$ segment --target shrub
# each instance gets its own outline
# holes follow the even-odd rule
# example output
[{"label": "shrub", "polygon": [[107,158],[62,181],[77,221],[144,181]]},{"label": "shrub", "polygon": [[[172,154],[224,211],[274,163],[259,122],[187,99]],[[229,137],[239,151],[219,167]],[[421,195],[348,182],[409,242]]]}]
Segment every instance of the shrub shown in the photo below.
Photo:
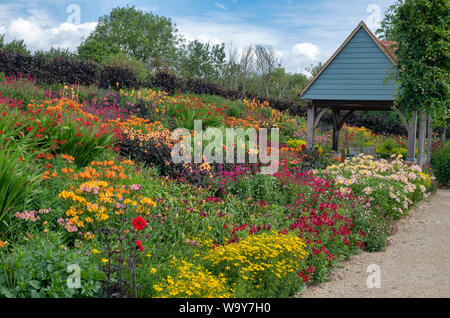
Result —
[{"label": "shrub", "polygon": [[138,87],[138,81],[136,75],[133,70],[127,67],[113,66],[106,66],[100,71],[99,86],[101,88],[107,89],[114,88],[119,89],[123,87]]},{"label": "shrub", "polygon": [[407,156],[407,149],[405,148],[394,148],[390,151],[392,151],[392,154],[399,155],[400,155],[404,158],[408,157]]},{"label": "shrub", "polygon": [[[174,274],[166,276],[156,284],[153,285],[153,288],[156,292],[156,297],[167,298],[179,297],[188,298],[230,298],[232,295],[225,279],[222,273],[217,277],[203,267],[184,260],[179,260],[175,258],[170,265],[174,272]],[[156,275],[151,273],[149,275]]]},{"label": "shrub", "polygon": [[416,165],[407,165],[397,156],[392,155],[392,161],[388,161],[383,159],[376,161],[370,156],[364,156],[347,160],[342,163],[329,166],[322,172],[327,172],[330,177],[334,179],[337,185],[341,187],[342,191],[350,187],[355,196],[361,196],[367,198],[372,207],[376,209],[381,209],[385,214],[391,218],[396,219],[403,217],[415,203],[424,198],[430,186],[430,181],[428,176]]},{"label": "shrub", "polygon": [[354,227],[356,231],[360,231],[364,245],[364,251],[371,252],[382,251],[386,249],[388,237],[394,233],[394,225],[389,218],[383,215],[383,212],[377,209],[370,209],[368,205],[362,208],[360,207],[353,209],[352,213],[354,218]]},{"label": "shrub", "polygon": [[[36,69],[40,69],[40,73],[37,77],[37,81],[51,84],[58,83],[90,85],[95,84],[97,80],[99,68],[98,65],[91,62],[86,62],[75,59],[62,56],[57,56],[47,61],[41,66],[36,66]],[[39,58],[35,56],[35,64]]]},{"label": "shrub", "polygon": [[20,53],[16,53],[5,50],[0,50],[0,70],[5,73],[5,75],[9,76],[22,74],[27,75],[34,77],[39,75],[40,71],[36,68],[33,57],[25,54]]},{"label": "shrub", "polygon": [[149,82],[149,87],[156,88],[160,89],[166,92],[170,95],[172,95],[177,92],[184,92],[184,79],[168,73],[164,72],[158,72]]},{"label": "shrub", "polygon": [[119,67],[129,69],[133,71],[136,76],[138,80],[143,81],[148,78],[149,74],[147,67],[144,63],[132,57],[127,56],[127,54],[122,51],[111,55],[107,57],[102,61],[104,66]]},{"label": "shrub", "polygon": [[305,148],[306,144],[307,143],[303,140],[299,139],[291,139],[286,142],[286,144],[287,146],[293,148]]},{"label": "shrub", "polygon": [[42,82],[50,84],[58,83],[90,85],[97,82],[99,68],[97,64],[90,62],[86,62],[68,57],[63,54],[55,54],[50,60],[43,54],[38,53],[33,56],[29,56],[19,53],[12,53],[4,50],[0,50],[0,68],[6,75],[13,76],[29,76],[38,82]]},{"label": "shrub", "polygon": [[450,143],[447,143],[438,153],[433,156],[431,161],[431,165],[433,169],[433,172],[440,184],[444,186],[450,186]]},{"label": "shrub", "polygon": [[209,251],[204,257],[204,261],[208,264],[207,267],[211,268],[213,273],[224,273],[228,281],[237,283],[234,289],[236,297],[285,297],[299,291],[303,283],[298,274],[302,266],[301,260],[307,255],[305,243],[295,235],[290,233],[285,235],[274,232],[269,232],[256,235],[251,235],[237,243],[233,243],[217,247]]},{"label": "shrub", "polygon": [[[9,252],[4,249],[0,249],[0,295],[6,297],[42,298],[51,297],[98,297],[101,287],[101,282],[104,278],[103,273],[96,268],[96,265],[88,260],[87,256],[83,255],[85,251],[67,247],[63,241],[61,235],[54,233],[49,233],[48,237],[42,235],[28,241],[29,242],[15,247]],[[68,283],[71,279],[70,275],[74,273],[75,268],[70,271],[74,264],[79,266],[80,270],[80,288],[69,288]]]}]

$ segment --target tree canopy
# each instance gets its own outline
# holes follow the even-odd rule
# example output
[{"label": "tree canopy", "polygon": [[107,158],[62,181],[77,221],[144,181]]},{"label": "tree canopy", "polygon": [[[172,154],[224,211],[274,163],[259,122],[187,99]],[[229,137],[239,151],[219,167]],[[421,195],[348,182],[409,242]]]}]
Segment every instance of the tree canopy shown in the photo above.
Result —
[{"label": "tree canopy", "polygon": [[385,38],[397,42],[398,49],[396,54],[398,61],[398,80],[399,87],[396,100],[401,110],[407,111],[416,110],[435,114],[444,112],[448,115],[449,101],[450,61],[450,6],[448,0],[400,0],[390,7],[378,33],[383,34]]},{"label": "tree canopy", "polygon": [[81,58],[86,59],[93,59],[99,63],[105,57],[122,51],[129,55],[143,62],[149,62],[153,59],[158,59],[170,57],[174,57],[176,52],[176,46],[180,41],[175,24],[169,18],[160,16],[137,9],[133,6],[115,8],[107,15],[100,17],[96,28],[85,40],[78,48],[78,53]]}]

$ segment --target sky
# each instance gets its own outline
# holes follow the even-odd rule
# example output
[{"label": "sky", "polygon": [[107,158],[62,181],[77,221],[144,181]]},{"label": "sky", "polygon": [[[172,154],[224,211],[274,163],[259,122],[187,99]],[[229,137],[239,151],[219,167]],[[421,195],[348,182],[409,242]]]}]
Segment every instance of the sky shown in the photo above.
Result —
[{"label": "sky", "polygon": [[133,5],[138,8],[159,15],[171,18],[176,25],[181,35],[187,40],[198,40],[215,44],[223,42],[240,50],[248,45],[257,44],[270,45],[275,49],[281,64],[288,72],[295,73],[301,72],[307,73],[306,68],[319,62],[325,63],[361,20],[364,21],[372,31],[376,30],[387,9],[396,0],[216,0],[138,0],[134,1],[114,0],[80,0],[76,1],[54,0],[42,1],[28,0],[0,1],[0,34],[5,34],[5,40],[22,39],[31,50],[46,50],[52,47],[63,47],[75,51],[77,46],[94,30],[99,17],[108,14],[112,8]]}]

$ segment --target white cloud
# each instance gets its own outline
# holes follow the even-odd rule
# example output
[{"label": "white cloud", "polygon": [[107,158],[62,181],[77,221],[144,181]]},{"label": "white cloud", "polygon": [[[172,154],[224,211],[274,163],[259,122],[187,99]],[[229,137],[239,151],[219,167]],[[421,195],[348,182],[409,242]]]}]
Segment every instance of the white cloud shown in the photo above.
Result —
[{"label": "white cloud", "polygon": [[320,52],[319,48],[315,45],[311,43],[298,43],[293,46],[291,50],[294,54],[298,56],[303,55],[307,57],[312,60],[316,60],[319,56]]},{"label": "white cloud", "polygon": [[97,22],[92,22],[80,24],[67,23],[62,23],[56,26],[50,27],[42,27],[35,22],[27,19],[19,18],[11,21],[8,26],[3,26],[6,41],[10,41],[14,39],[23,39],[28,48],[34,51],[39,50],[47,50],[51,47],[56,47],[67,48],[74,51],[84,38],[85,38],[95,29]]},{"label": "white cloud", "polygon": [[227,10],[227,9],[223,4],[215,2],[214,5],[219,8],[223,10]]}]

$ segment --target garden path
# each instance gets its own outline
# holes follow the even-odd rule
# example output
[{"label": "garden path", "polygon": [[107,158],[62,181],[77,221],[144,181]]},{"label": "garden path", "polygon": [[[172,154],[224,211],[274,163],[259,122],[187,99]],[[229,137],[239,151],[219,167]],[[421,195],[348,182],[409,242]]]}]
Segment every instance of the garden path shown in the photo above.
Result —
[{"label": "garden path", "polygon": [[[410,212],[410,215],[397,222],[398,230],[390,239],[390,243],[385,252],[365,253],[357,255],[342,263],[343,267],[335,270],[328,282],[307,288],[299,297],[312,298],[323,297],[327,298],[342,297],[369,298],[376,297],[450,297],[450,190],[439,189],[430,200],[419,205],[417,209]],[[371,273],[366,272],[367,267],[372,264],[380,265],[381,288],[368,288],[366,282]]]}]

